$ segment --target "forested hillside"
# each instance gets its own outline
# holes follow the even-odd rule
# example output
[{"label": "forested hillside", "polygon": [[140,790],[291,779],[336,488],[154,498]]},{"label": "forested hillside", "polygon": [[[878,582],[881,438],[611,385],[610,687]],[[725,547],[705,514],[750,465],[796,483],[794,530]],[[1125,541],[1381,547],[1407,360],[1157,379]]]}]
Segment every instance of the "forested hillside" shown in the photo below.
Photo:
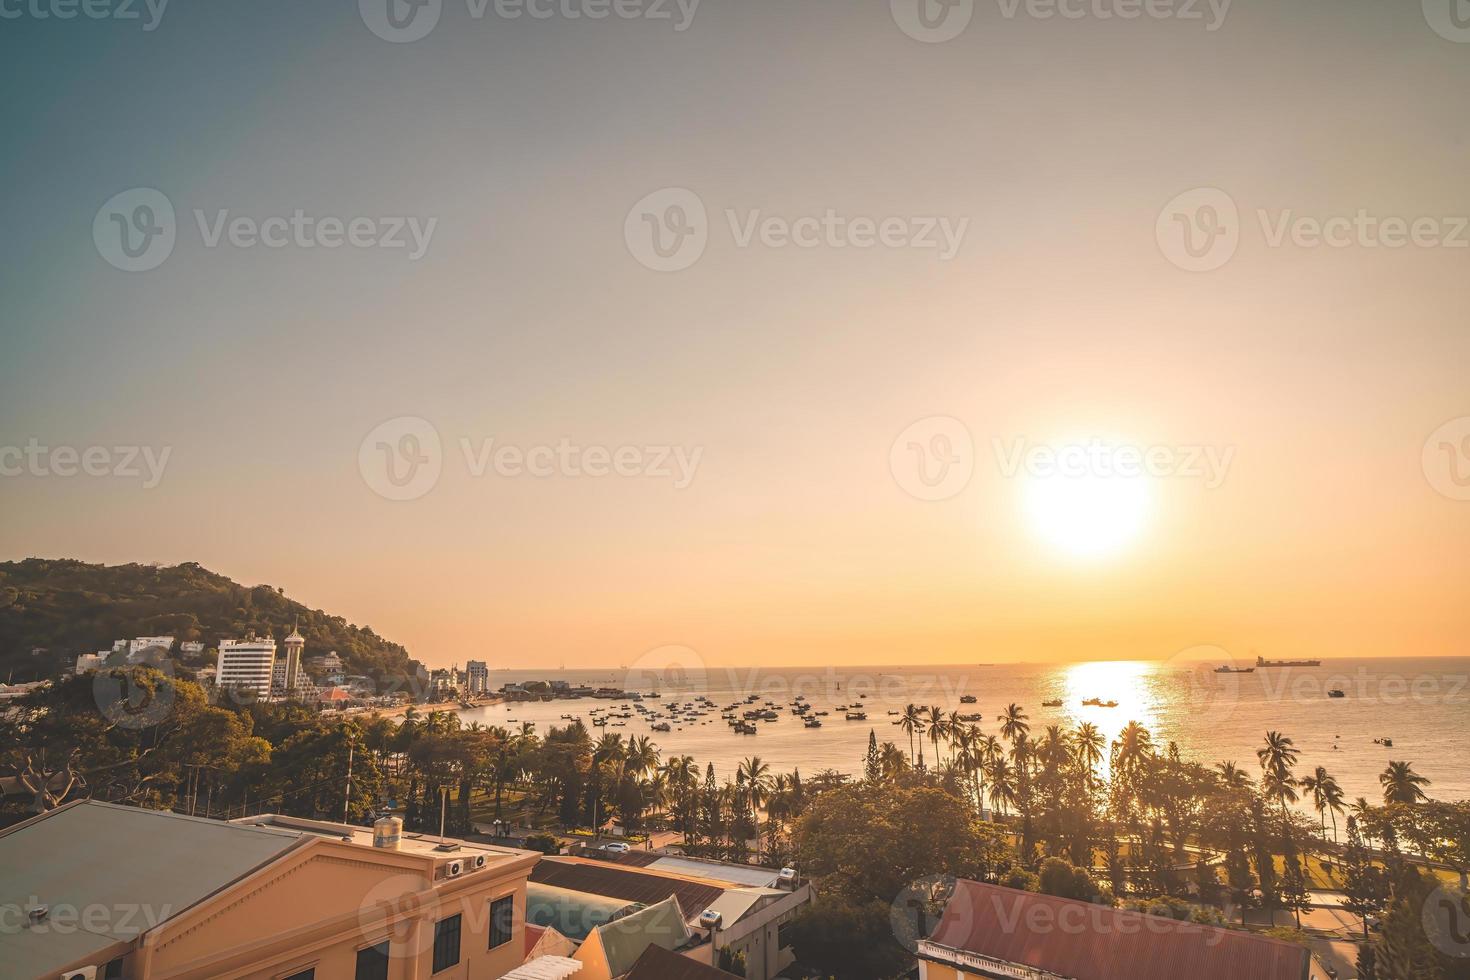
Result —
[{"label": "forested hillside", "polygon": [[[269,585],[244,586],[191,562],[169,567],[133,564],[106,567],[73,560],[29,559],[0,564],[0,681],[11,675],[16,682],[55,674],[61,658],[108,648],[114,640],[144,635],[174,635],[179,641],[198,640],[213,648],[220,638],[242,637],[248,630],[271,631],[279,641],[298,620],[308,657],[336,650],[352,672],[383,679],[405,676],[411,669],[407,651],[365,627],[291,600]],[[33,658],[31,650],[44,647],[48,653]]]}]

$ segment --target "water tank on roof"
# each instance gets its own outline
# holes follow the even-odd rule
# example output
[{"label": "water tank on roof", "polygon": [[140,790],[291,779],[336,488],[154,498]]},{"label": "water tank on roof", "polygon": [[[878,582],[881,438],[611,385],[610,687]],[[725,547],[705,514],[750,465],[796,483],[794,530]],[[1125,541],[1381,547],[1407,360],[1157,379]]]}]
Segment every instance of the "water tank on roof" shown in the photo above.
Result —
[{"label": "water tank on roof", "polygon": [[394,816],[384,816],[375,821],[373,825],[373,847],[397,850],[401,839],[403,822],[401,818]]}]

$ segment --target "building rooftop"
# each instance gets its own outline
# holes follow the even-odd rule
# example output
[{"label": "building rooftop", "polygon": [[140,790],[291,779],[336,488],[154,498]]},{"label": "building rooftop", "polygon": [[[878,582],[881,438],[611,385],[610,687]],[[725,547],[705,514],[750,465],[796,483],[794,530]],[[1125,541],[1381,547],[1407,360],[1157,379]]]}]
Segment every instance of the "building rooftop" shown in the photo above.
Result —
[{"label": "building rooftop", "polygon": [[687,956],[667,950],[658,945],[650,945],[637,960],[624,980],[731,980],[731,975]]},{"label": "building rooftop", "polygon": [[542,956],[525,963],[503,976],[500,980],[565,980],[583,968],[584,964],[577,960],[564,957],[550,956]]},{"label": "building rooftop", "polygon": [[[232,825],[254,827],[330,838],[368,847],[373,847],[373,829],[369,827],[313,820],[276,814],[263,814],[233,820]],[[492,860],[507,860],[524,857],[535,852],[487,844],[469,842],[454,838],[443,838],[449,849],[441,849],[441,838],[435,835],[404,831],[400,837],[398,852],[429,855],[447,860],[466,855],[484,854]]]},{"label": "building rooftop", "polygon": [[570,939],[580,942],[595,928],[643,908],[643,904],[591,893],[538,883],[533,880],[527,886],[525,921],[539,927],[551,927]]},{"label": "building rooftop", "polygon": [[641,911],[598,928],[597,932],[612,976],[619,977],[629,972],[642,954],[651,946],[656,945],[669,950],[679,949],[691,943],[693,936],[685,921],[684,912],[675,896],[670,897]]},{"label": "building rooftop", "polygon": [[964,964],[965,954],[1025,966],[1052,976],[1077,980],[1106,980],[1122,976],[1134,980],[1303,980],[1307,975],[1308,951],[1297,945],[1244,932],[1186,922],[960,879],[931,939],[919,943],[921,957]]},{"label": "building rooftop", "polygon": [[651,905],[666,899],[672,895],[678,898],[680,906],[695,917],[723,897],[727,886],[719,883],[695,880],[663,873],[574,858],[547,857],[537,863],[532,870],[530,881],[537,884]]},{"label": "building rooftop", "polygon": [[149,929],[192,906],[302,843],[305,834],[281,828],[254,827],[91,801],[70,803],[0,832],[0,907],[48,907],[47,917],[34,926],[0,930],[0,959],[6,976],[33,976],[58,971],[81,958],[100,956],[115,944],[130,942]]}]

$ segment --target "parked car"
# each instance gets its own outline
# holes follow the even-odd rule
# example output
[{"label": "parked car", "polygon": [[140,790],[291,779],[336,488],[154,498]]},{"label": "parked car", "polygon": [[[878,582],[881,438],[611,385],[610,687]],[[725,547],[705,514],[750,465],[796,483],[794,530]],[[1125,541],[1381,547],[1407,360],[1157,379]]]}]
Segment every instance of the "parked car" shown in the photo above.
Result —
[{"label": "parked car", "polygon": [[628,852],[632,849],[629,844],[620,842],[615,842],[602,845],[601,849],[606,852],[612,854],[623,854]]}]

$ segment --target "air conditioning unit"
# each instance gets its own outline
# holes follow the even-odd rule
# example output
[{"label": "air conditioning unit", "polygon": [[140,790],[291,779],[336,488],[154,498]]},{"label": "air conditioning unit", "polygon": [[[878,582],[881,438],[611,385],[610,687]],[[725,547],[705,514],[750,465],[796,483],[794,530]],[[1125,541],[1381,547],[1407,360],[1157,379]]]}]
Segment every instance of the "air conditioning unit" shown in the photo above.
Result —
[{"label": "air conditioning unit", "polygon": [[712,910],[707,910],[700,915],[699,922],[700,926],[712,930],[718,929],[722,921],[722,916],[720,912]]},{"label": "air conditioning unit", "polygon": [[793,868],[787,867],[780,870],[778,874],[778,882],[786,885],[794,884],[797,878],[797,871]]},{"label": "air conditioning unit", "polygon": [[487,863],[487,857],[483,854],[475,856],[473,866],[476,870],[484,868]]},{"label": "air conditioning unit", "polygon": [[455,877],[460,875],[464,871],[463,861],[459,860],[449,861],[445,866],[445,877]]},{"label": "air conditioning unit", "polygon": [[98,973],[98,967],[94,966],[86,966],[74,969],[60,975],[60,980],[96,980]]}]

